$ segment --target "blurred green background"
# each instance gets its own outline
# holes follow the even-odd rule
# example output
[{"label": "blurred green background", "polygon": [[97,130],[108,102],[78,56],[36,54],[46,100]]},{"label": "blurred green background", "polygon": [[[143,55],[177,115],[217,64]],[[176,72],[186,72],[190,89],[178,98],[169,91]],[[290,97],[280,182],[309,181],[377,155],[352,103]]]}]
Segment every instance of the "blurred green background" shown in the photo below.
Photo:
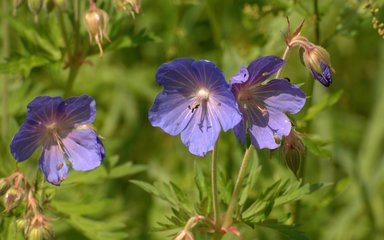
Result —
[{"label": "blurred green background", "polygon": [[[305,160],[304,181],[330,183],[330,185],[302,200],[299,220],[300,228],[310,239],[382,239],[384,229],[384,39],[372,25],[371,9],[377,7],[376,17],[384,23],[384,1],[332,0],[158,0],[154,1],[142,0],[142,12],[133,19],[129,14],[117,12],[111,1],[96,1],[97,5],[109,14],[109,36],[112,42],[104,41],[105,56],[99,58],[97,46],[88,44],[88,33],[81,19],[79,46],[87,60],[80,66],[71,91],[67,85],[69,69],[62,69],[68,60],[58,18],[58,10],[40,12],[38,23],[34,23],[32,14],[25,5],[20,8],[16,16],[12,16],[12,1],[8,1],[7,12],[2,7],[1,56],[1,112],[0,177],[5,177],[14,171],[16,163],[9,151],[9,144],[25,117],[27,104],[38,95],[92,95],[97,101],[97,116],[95,125],[106,147],[107,155],[102,167],[87,173],[71,171],[67,180],[59,188],[43,184],[52,202],[47,209],[51,217],[56,239],[169,239],[172,232],[157,232],[158,222],[167,222],[166,216],[171,214],[170,207],[163,201],[148,194],[129,180],[136,179],[147,181],[172,181],[187,193],[192,192],[196,164],[208,174],[210,163],[209,153],[204,159],[191,155],[178,137],[169,136],[160,129],[152,127],[148,120],[148,112],[155,97],[162,89],[156,84],[154,75],[159,65],[178,57],[212,60],[221,68],[228,80],[240,67],[263,55],[282,55],[285,45],[282,33],[287,32],[286,15],[290,18],[294,29],[305,18],[302,35],[327,49],[331,56],[334,83],[327,89],[313,79],[301,63],[298,49],[292,50],[282,74],[309,93],[313,85],[313,92],[303,112],[297,117],[299,126],[311,140],[311,150]],[[251,190],[256,194],[278,179],[295,179],[279,158],[279,154],[260,151],[258,164],[262,166],[256,189]],[[223,174],[234,179],[238,170],[244,149],[230,132],[220,135],[220,169]],[[261,227],[254,230],[244,229],[244,239],[287,239],[276,233]],[[13,216],[1,215],[2,234],[21,239],[21,233],[14,230]],[[38,150],[30,160],[18,165],[33,181],[37,171]],[[63,14],[69,37],[73,33],[74,1],[69,1],[68,8]],[[311,103],[322,110],[307,122],[301,121]],[[81,18],[88,5],[88,1],[81,1]],[[334,95],[341,95],[340,100],[331,100]],[[366,7],[369,2],[374,7]],[[288,205],[283,210],[289,211]]]}]

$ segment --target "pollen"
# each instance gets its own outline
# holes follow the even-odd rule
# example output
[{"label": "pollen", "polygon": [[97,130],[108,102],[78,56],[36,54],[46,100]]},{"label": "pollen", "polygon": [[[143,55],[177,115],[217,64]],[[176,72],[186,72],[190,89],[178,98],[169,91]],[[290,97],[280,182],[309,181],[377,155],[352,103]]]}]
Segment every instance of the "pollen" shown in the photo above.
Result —
[{"label": "pollen", "polygon": [[207,102],[209,98],[209,91],[203,88],[198,91],[196,95],[197,95],[197,98],[193,104],[188,106],[188,109],[190,109],[192,113],[196,110],[197,110],[199,106],[200,106],[203,101]]}]

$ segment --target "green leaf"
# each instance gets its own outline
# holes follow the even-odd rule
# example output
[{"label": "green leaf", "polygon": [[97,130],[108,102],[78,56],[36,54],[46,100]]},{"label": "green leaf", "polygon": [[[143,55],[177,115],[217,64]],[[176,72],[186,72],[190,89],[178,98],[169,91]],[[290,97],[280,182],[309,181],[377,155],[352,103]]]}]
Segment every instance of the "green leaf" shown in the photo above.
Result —
[{"label": "green leaf", "polygon": [[323,146],[327,144],[324,140],[313,138],[315,137],[307,136],[303,136],[302,140],[306,148],[313,154],[318,157],[323,158],[330,158],[331,156],[331,152],[323,147]]},{"label": "green leaf", "polygon": [[308,121],[314,119],[320,112],[329,107],[334,105],[334,104],[338,102],[341,97],[343,93],[343,90],[340,90],[335,93],[331,94],[324,98],[319,102],[309,108],[304,118],[303,119],[304,121]]},{"label": "green leaf", "polygon": [[277,231],[290,239],[297,240],[308,240],[309,238],[304,235],[295,225],[288,225],[282,224],[275,220],[269,220],[258,224],[256,225],[260,226],[270,228]]},{"label": "green leaf", "polygon": [[11,26],[20,36],[21,37],[25,39],[30,43],[43,50],[47,53],[50,59],[56,61],[61,59],[61,51],[56,47],[44,36],[37,32],[36,28],[29,25],[29,26],[23,22],[19,21],[15,18],[8,18],[9,22]]},{"label": "green leaf", "polygon": [[112,169],[109,173],[108,176],[108,178],[118,178],[130,175],[132,175],[143,171],[147,168],[143,165],[135,165],[131,162],[128,162],[126,163],[113,168]]},{"label": "green leaf", "polygon": [[8,61],[5,63],[0,64],[0,73],[3,74],[12,74],[21,73],[26,76],[30,73],[31,69],[49,64],[49,60],[43,57],[32,55],[33,56],[29,56],[20,58],[12,58]]},{"label": "green leaf", "polygon": [[138,186],[144,190],[145,191],[155,196],[160,196],[160,194],[157,188],[150,184],[143,181],[135,180],[130,180],[130,182]]}]

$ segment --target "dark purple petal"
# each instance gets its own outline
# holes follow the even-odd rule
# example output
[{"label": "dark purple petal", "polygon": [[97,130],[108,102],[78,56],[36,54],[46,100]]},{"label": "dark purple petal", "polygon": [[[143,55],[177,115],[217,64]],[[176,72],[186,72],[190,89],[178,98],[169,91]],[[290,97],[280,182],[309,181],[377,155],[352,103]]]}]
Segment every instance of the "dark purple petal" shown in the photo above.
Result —
[{"label": "dark purple petal", "polygon": [[158,94],[155,100],[153,105],[150,110],[149,115],[149,119],[152,125],[152,126],[161,128],[167,133],[171,135],[176,135],[183,131],[184,129],[190,121],[190,120],[193,115],[192,111],[187,107],[192,105],[194,101],[192,98],[188,99],[182,95],[177,93],[169,94],[163,92]]},{"label": "dark purple petal", "polygon": [[285,61],[275,56],[265,56],[257,59],[252,62],[248,67],[249,76],[249,80],[245,83],[248,85],[252,85],[256,84],[261,83],[270,77],[278,71],[285,63]]},{"label": "dark purple petal", "polygon": [[237,104],[233,95],[228,88],[226,88],[221,91],[211,95],[208,104],[208,108],[211,113],[218,119],[222,127],[225,132],[237,125],[242,118],[241,114],[237,106]]},{"label": "dark purple petal", "polygon": [[49,123],[56,120],[61,117],[61,112],[58,111],[58,107],[63,101],[64,100],[60,97],[38,96],[40,97],[36,97],[33,101],[29,103],[27,107],[28,111],[26,118],[27,121],[32,122],[40,123],[44,124]]},{"label": "dark purple petal", "polygon": [[304,105],[306,100],[306,97],[303,91],[298,87],[289,83],[287,80],[279,79],[275,79],[265,84],[267,85],[262,85],[257,88],[257,97],[261,99],[265,104],[268,108],[270,110],[278,111],[282,112],[286,112],[294,114],[300,111]]},{"label": "dark purple petal", "polygon": [[100,142],[96,133],[93,129],[89,128],[81,128],[70,131],[66,137],[62,140],[64,149],[66,156],[71,163],[74,170],[81,171],[85,171],[93,169],[99,166],[103,159],[105,153],[104,148]]},{"label": "dark purple petal", "polygon": [[210,92],[215,92],[217,88],[218,89],[229,88],[225,80],[225,78],[221,70],[213,63],[207,60],[197,60],[192,63],[192,68],[195,76],[197,89],[202,88],[208,88]]},{"label": "dark purple petal", "polygon": [[42,143],[44,132],[42,128],[42,125],[35,122],[25,122],[20,128],[13,138],[10,146],[11,152],[15,159],[20,162],[25,160],[30,157],[40,144]]},{"label": "dark purple petal", "polygon": [[196,82],[196,78],[195,74],[192,70],[191,65],[194,60],[186,58],[182,58],[171,61],[173,62],[166,63],[161,65],[156,73],[156,80],[160,85],[164,86],[165,91],[170,91],[172,92],[177,91],[185,93],[190,93],[195,90]]},{"label": "dark purple petal", "polygon": [[59,146],[58,145],[50,144],[52,145],[47,145],[43,147],[42,155],[39,159],[39,163],[40,167],[44,174],[48,182],[52,183],[53,184],[58,185],[67,177],[69,168],[68,167],[65,161],[63,154],[60,150]]},{"label": "dark purple petal", "polygon": [[329,87],[332,82],[332,79],[330,71],[330,67],[325,64],[324,65],[321,61],[320,66],[321,64],[322,73],[318,73],[313,69],[311,67],[312,76],[313,74],[314,78],[321,82],[324,86]]},{"label": "dark purple petal", "polygon": [[249,73],[247,68],[244,66],[242,66],[238,72],[230,79],[230,86],[234,85],[235,84],[239,84],[243,83],[247,81],[249,77]]},{"label": "dark purple petal", "polygon": [[78,126],[93,123],[95,119],[96,115],[96,102],[91,96],[83,95],[78,97],[72,97],[65,100],[59,107],[60,111],[64,111],[64,115],[62,121],[63,124],[70,126]]},{"label": "dark purple petal", "polygon": [[241,144],[243,144],[245,143],[246,131],[246,121],[244,117],[234,128],[234,132],[236,137],[240,140]]},{"label": "dark purple petal", "polygon": [[220,130],[220,123],[216,117],[205,104],[204,104],[195,111],[193,116],[190,122],[185,129],[181,133],[181,138],[183,143],[188,147],[190,152],[195,155],[202,156],[213,149],[218,137]]}]

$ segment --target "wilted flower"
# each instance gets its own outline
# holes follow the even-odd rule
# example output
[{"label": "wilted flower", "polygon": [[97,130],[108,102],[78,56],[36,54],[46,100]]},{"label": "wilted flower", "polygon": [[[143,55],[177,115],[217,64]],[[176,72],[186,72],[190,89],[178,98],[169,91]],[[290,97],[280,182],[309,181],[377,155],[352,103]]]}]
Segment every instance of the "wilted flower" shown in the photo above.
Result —
[{"label": "wilted flower", "polygon": [[266,83],[264,81],[277,72],[285,63],[285,61],[275,56],[266,56],[255,60],[246,68],[243,66],[238,73],[231,78],[230,86],[240,107],[243,117],[239,124],[234,128],[235,134],[243,144],[246,136],[246,126],[248,121],[248,128],[252,144],[259,149],[265,148],[274,149],[280,145],[280,139],[284,136],[288,135],[291,129],[291,123],[284,111],[292,114],[299,112],[304,105],[306,100],[305,94],[296,86],[291,84],[285,79],[274,79]]},{"label": "wilted flower", "polygon": [[120,11],[127,11],[134,19],[135,15],[135,14],[139,14],[141,10],[141,0],[114,0],[115,5],[117,10]]},{"label": "wilted flower", "polygon": [[88,11],[85,13],[84,18],[85,23],[89,34],[90,42],[92,43],[94,39],[99,48],[100,54],[101,57],[103,55],[102,42],[105,37],[109,42],[110,40],[107,34],[107,30],[109,18],[107,13],[101,9],[97,8],[93,2],[90,3],[92,3]]},{"label": "wilted flower", "polygon": [[196,155],[201,156],[212,150],[218,137],[222,127],[225,132],[234,127],[241,119],[241,115],[238,109],[235,99],[228,86],[220,69],[212,62],[205,60],[197,60],[182,58],[160,66],[156,74],[156,81],[165,88],[162,93],[158,94],[152,107],[149,113],[149,119],[153,126],[160,127],[166,132],[171,135],[181,134],[182,142],[188,147],[190,152]]},{"label": "wilted flower", "polygon": [[74,170],[81,171],[91,170],[99,166],[104,157],[105,153],[102,143],[97,134],[90,125],[95,120],[96,112],[96,104],[94,98],[85,95],[78,97],[74,97],[64,100],[60,97],[41,96],[34,99],[28,106],[28,111],[25,122],[20,128],[14,137],[11,144],[11,152],[17,161],[21,162],[29,158],[36,149],[43,144],[42,153],[39,160],[39,164],[41,169],[45,175],[48,182],[58,185],[67,177],[68,169],[65,159],[69,160]]}]

